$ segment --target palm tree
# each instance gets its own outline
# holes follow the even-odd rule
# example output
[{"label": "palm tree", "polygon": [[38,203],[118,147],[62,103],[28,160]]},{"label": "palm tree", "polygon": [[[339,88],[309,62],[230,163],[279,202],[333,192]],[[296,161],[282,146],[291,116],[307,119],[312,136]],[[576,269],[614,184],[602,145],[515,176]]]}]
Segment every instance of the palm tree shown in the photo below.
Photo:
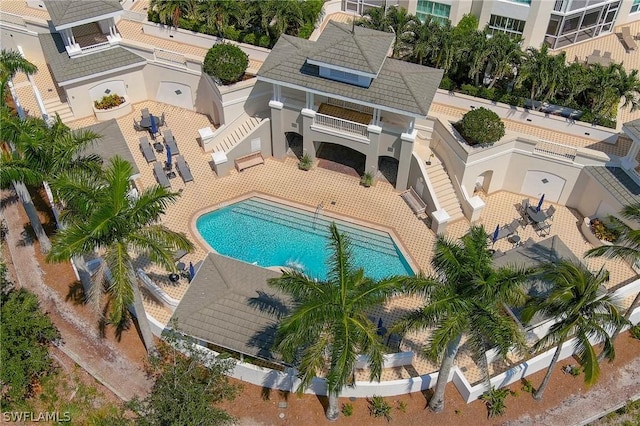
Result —
[{"label": "palm tree", "polygon": [[590,87],[591,83],[591,77],[588,69],[582,63],[572,63],[567,67],[565,77],[565,105],[570,106],[573,104],[575,99],[583,95],[586,89]]},{"label": "palm tree", "polygon": [[634,69],[628,74],[621,64],[616,64],[619,78],[618,79],[617,89],[620,96],[624,101],[620,107],[621,108],[625,108],[630,107],[630,111],[633,112],[640,109],[640,102],[639,98],[640,94],[640,80],[638,77],[638,70]]},{"label": "palm tree", "polygon": [[405,290],[424,294],[428,303],[423,307],[408,314],[392,329],[399,332],[433,329],[423,353],[432,360],[442,359],[433,396],[429,402],[429,408],[436,413],[444,410],[444,395],[451,369],[459,349],[463,335],[467,337],[468,344],[475,358],[481,363],[486,362],[485,354],[488,349],[495,348],[503,358],[511,348],[520,349],[524,344],[521,330],[506,310],[505,305],[518,306],[524,304],[525,296],[522,285],[529,276],[529,270],[517,267],[495,269],[492,265],[492,255],[488,248],[489,237],[483,227],[474,226],[460,241],[453,241],[439,235],[435,244],[435,253],[431,263],[435,273],[432,277],[421,275],[405,279]]},{"label": "palm tree", "polygon": [[439,24],[428,16],[424,23],[417,20],[412,22],[407,28],[407,32],[403,34],[403,41],[406,45],[411,46],[409,51],[405,56],[410,60],[419,64],[425,64],[425,60],[433,55],[435,49],[437,32],[439,28]]},{"label": "palm tree", "polygon": [[150,10],[154,10],[158,13],[161,23],[168,25],[170,24],[177,29],[178,25],[179,19],[182,13],[182,8],[183,0],[151,0],[149,7]]},{"label": "palm tree", "polygon": [[548,46],[544,44],[540,50],[530,47],[527,50],[527,55],[519,70],[519,74],[516,83],[517,86],[521,86],[526,83],[529,86],[532,109],[536,99],[541,102],[535,110],[540,110],[545,102],[551,99],[561,89],[565,76],[566,62],[565,51],[558,55],[552,55],[548,54]]},{"label": "palm tree", "polygon": [[355,25],[380,31],[387,32],[392,32],[387,14],[384,7],[378,7],[374,8],[370,8],[362,18],[356,20]]},{"label": "palm tree", "polygon": [[472,51],[469,60],[469,68],[468,77],[473,78],[476,86],[480,86],[480,74],[484,74],[491,56],[491,51],[489,47],[489,41],[484,33],[478,33],[472,39]]},{"label": "palm tree", "polygon": [[38,71],[37,66],[25,59],[20,52],[11,50],[2,49],[0,52],[0,81],[2,93],[0,99],[0,105],[6,105],[6,97],[10,95],[7,90],[8,83],[18,72],[22,72],[28,75],[34,74]]},{"label": "palm tree", "polygon": [[276,40],[281,34],[287,34],[296,35],[300,26],[304,24],[302,11],[299,0],[275,0],[271,2],[272,6],[273,16],[270,26],[273,34],[272,40]]},{"label": "palm tree", "polygon": [[616,63],[604,68],[601,64],[589,64],[589,80],[591,84],[588,90],[585,91],[586,103],[594,114],[608,117],[615,116],[615,111],[620,101],[620,93],[617,87],[619,75]]},{"label": "palm tree", "polygon": [[602,354],[611,361],[615,358],[615,349],[609,333],[625,323],[609,294],[605,294],[603,286],[609,279],[609,273],[603,269],[593,274],[581,264],[561,259],[558,263],[547,263],[540,270],[540,279],[554,284],[551,292],[545,298],[533,298],[523,310],[522,315],[524,321],[528,323],[536,312],[551,318],[556,318],[557,322],[551,326],[547,334],[534,345],[533,350],[541,350],[555,345],[556,349],[541,385],[533,394],[534,399],[541,399],[550,379],[553,370],[559,358],[564,343],[572,337],[576,340],[574,347],[585,375],[585,383],[590,386],[597,381],[600,372],[598,357],[589,339],[604,342]]},{"label": "palm tree", "polygon": [[58,262],[68,261],[72,257],[96,253],[103,258],[101,273],[97,274],[98,280],[92,287],[90,297],[99,307],[103,284],[108,297],[110,310],[109,317],[111,324],[121,328],[128,321],[128,309],[133,304],[147,352],[153,352],[155,345],[144,311],[142,296],[137,283],[132,253],[145,257],[169,271],[177,271],[171,254],[177,249],[192,250],[193,246],[184,234],[172,231],[157,222],[168,206],[177,200],[178,194],[169,192],[160,186],[148,187],[136,197],[130,195],[130,177],[133,173],[132,165],[116,155],[102,173],[95,173],[81,169],[60,178],[57,183],[58,194],[65,203],[61,218],[65,226],[54,235],[52,251],[47,256],[47,261]]},{"label": "palm tree", "polygon": [[210,28],[215,30],[218,35],[222,36],[226,27],[229,25],[231,19],[234,19],[239,10],[239,6],[236,2],[225,0],[210,0],[202,3],[200,6],[200,12],[204,15],[206,24]]},{"label": "palm tree", "polygon": [[[586,258],[604,256],[608,258],[615,258],[624,260],[633,265],[640,260],[640,230],[632,228],[622,221],[616,221],[616,228],[620,234],[615,244],[602,246],[588,250],[585,255]],[[630,222],[636,223],[640,223],[640,203],[625,206],[620,213],[621,217]],[[640,303],[640,292],[638,292],[630,306],[624,314],[625,321],[629,321],[631,315],[636,308]],[[615,340],[623,327],[618,327],[612,336],[612,340]]]},{"label": "palm tree", "polygon": [[338,395],[345,386],[353,384],[356,358],[360,355],[368,355],[371,380],[379,380],[383,362],[384,346],[376,332],[376,326],[368,319],[367,314],[373,308],[381,304],[398,290],[399,277],[391,277],[378,281],[366,277],[363,269],[354,267],[349,238],[340,232],[334,222],[330,227],[330,244],[332,254],[328,261],[329,269],[327,280],[315,280],[298,271],[286,270],[280,278],[269,279],[269,284],[291,296],[292,306],[287,316],[283,318],[278,327],[275,348],[287,362],[297,362],[302,381],[298,389],[299,393],[308,387],[314,377],[321,373],[326,377],[329,404],[326,411],[326,418],[334,421],[338,415]]},{"label": "palm tree", "polygon": [[[487,48],[489,52],[489,61],[491,64],[491,73],[493,77],[491,82],[488,87],[490,89],[499,81],[513,73],[514,68],[519,66],[523,55],[519,45],[519,39],[511,37],[506,34],[497,32],[487,42]],[[486,30],[483,34],[486,36]]]},{"label": "palm tree", "polygon": [[393,45],[392,56],[396,58],[402,56],[400,52],[406,49],[403,42],[404,36],[410,29],[413,23],[419,21],[416,17],[408,13],[406,8],[399,7],[395,7],[391,6],[387,11],[386,19],[393,30],[395,36]]}]

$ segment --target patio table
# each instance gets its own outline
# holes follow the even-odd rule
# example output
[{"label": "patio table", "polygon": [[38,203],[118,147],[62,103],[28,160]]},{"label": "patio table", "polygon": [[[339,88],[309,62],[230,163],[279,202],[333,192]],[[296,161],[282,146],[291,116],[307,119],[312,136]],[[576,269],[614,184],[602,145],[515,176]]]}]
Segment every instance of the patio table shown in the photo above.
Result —
[{"label": "patio table", "polygon": [[[146,117],[142,117],[140,122],[140,126],[147,129],[151,127],[151,115],[152,117],[151,113],[150,115]],[[155,117],[156,121],[157,124],[158,122],[158,117]]]},{"label": "patio table", "polygon": [[527,214],[533,222],[538,223],[544,222],[547,217],[543,210],[537,211],[536,207],[530,206],[527,209]]}]

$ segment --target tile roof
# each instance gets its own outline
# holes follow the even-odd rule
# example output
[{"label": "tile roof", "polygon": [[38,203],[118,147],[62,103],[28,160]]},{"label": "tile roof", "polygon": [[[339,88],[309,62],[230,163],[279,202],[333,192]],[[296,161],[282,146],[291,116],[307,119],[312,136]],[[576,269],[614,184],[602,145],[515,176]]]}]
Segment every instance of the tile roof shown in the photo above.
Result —
[{"label": "tile roof", "polygon": [[49,0],[43,0],[46,8],[50,15],[51,20],[55,27],[81,21],[123,11],[123,8],[118,0],[105,0],[97,1],[93,0],[87,1],[71,1]]},{"label": "tile roof", "polygon": [[90,76],[94,74],[101,73],[138,63],[141,65],[146,64],[146,59],[128,50],[118,46],[103,50],[93,53],[72,58],[68,55],[61,37],[58,33],[43,33],[38,36],[47,62],[58,84],[62,84],[67,81]]},{"label": "tile roof", "polygon": [[198,270],[195,277],[172,316],[178,321],[178,326],[181,331],[194,337],[234,351],[268,360],[278,360],[277,355],[271,352],[277,324],[276,316],[259,307],[273,300],[285,301],[284,297],[266,284],[267,279],[279,277],[280,273],[214,253],[209,253]]},{"label": "tile roof", "polygon": [[314,50],[307,58],[329,64],[374,74],[378,74],[392,45],[395,38],[394,34],[365,28],[357,26],[353,27],[348,24],[341,24],[330,20],[325,29],[321,34],[315,44]]},{"label": "tile roof", "polygon": [[601,185],[605,187],[608,192],[623,205],[628,205],[640,203],[640,186],[621,168],[608,166],[604,167],[588,166],[584,169],[593,176]]},{"label": "tile roof", "polygon": [[315,42],[287,35],[282,35],[263,64],[258,73],[258,79],[288,83],[298,87],[302,90],[318,91],[372,104],[421,116],[427,116],[432,101],[443,75],[443,71],[403,61],[386,58],[378,75],[367,88],[331,80],[319,76],[319,67],[306,62],[307,58],[315,53]]},{"label": "tile roof", "polygon": [[99,141],[89,146],[84,150],[83,154],[96,154],[103,158],[105,166],[109,161],[109,159],[117,155],[129,162],[133,169],[135,175],[140,173],[132,154],[116,120],[112,119],[107,121],[88,126],[75,131],[92,131],[102,136]]},{"label": "tile roof", "polygon": [[640,140],[640,119],[635,120],[624,123],[623,124],[623,131],[628,135],[632,137],[637,140]]}]

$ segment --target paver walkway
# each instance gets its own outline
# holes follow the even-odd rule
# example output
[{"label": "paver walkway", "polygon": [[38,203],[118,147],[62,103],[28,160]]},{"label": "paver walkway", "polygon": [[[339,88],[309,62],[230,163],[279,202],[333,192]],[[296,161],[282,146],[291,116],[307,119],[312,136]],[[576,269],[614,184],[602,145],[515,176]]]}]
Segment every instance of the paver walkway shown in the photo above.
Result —
[{"label": "paver walkway", "polygon": [[143,396],[148,393],[152,385],[145,372],[126,357],[106,339],[99,336],[95,324],[89,324],[77,315],[70,306],[59,294],[44,283],[43,274],[34,251],[34,246],[25,237],[24,232],[20,232],[24,227],[24,220],[21,211],[22,207],[14,193],[3,191],[0,215],[6,219],[9,231],[6,238],[6,242],[15,269],[17,285],[27,289],[38,296],[42,310],[46,312],[60,331],[62,339],[58,346],[63,352],[120,398],[128,401],[136,395]]}]

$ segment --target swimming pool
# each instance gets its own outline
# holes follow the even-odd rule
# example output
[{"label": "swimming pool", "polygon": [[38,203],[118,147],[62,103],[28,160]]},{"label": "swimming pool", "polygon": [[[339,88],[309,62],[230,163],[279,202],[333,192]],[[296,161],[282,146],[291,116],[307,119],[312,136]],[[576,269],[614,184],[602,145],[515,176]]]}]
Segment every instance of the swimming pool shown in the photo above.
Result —
[{"label": "swimming pool", "polygon": [[392,275],[413,275],[413,271],[389,234],[385,232],[361,226],[342,220],[326,217],[322,213],[318,214],[259,197],[253,197],[200,216],[196,222],[196,228],[204,240],[218,253],[264,267],[277,266],[296,267],[303,270],[307,275],[320,279],[325,279],[327,274],[326,260],[330,254],[330,250],[327,246],[329,239],[329,224],[335,222],[340,232],[348,235],[351,239],[354,262],[358,267],[363,267],[367,276],[377,279]]}]

